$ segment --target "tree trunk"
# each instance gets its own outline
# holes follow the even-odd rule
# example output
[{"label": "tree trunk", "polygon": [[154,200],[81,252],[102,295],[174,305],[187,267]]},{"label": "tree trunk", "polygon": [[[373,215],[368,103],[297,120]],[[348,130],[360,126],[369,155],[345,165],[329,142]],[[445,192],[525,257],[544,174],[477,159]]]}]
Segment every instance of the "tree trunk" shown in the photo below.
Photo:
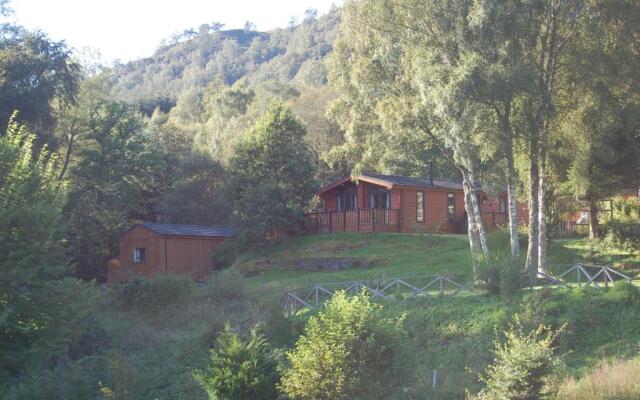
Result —
[{"label": "tree trunk", "polygon": [[530,188],[529,199],[529,215],[528,244],[526,266],[526,270],[529,276],[529,282],[532,287],[537,276],[538,259],[539,219],[539,191],[538,154],[538,146],[537,139],[534,132],[533,137],[529,145],[529,162],[530,166],[529,177]]},{"label": "tree trunk", "polygon": [[599,220],[598,208],[595,201],[589,201],[589,239],[597,239],[599,235],[599,228],[598,230]]},{"label": "tree trunk", "polygon": [[467,172],[463,178],[463,186],[467,186],[467,190],[469,194],[469,199],[475,220],[476,228],[485,260],[490,268],[490,252],[487,240],[487,237],[481,217],[476,188],[475,178],[472,172]]},{"label": "tree trunk", "polygon": [[509,224],[510,244],[511,256],[514,261],[520,258],[520,246],[518,238],[517,204],[516,193],[516,176],[512,149],[507,152],[506,162],[507,160],[506,174],[507,192],[508,200]]},{"label": "tree trunk", "polygon": [[476,225],[470,198],[470,194],[466,186],[463,184],[465,210],[467,214],[467,231],[469,240],[472,262],[472,267],[474,279],[477,280],[480,278],[478,268],[480,252],[480,244]]},{"label": "tree trunk", "polygon": [[547,245],[547,236],[546,215],[547,211],[546,200],[546,187],[547,183],[546,174],[546,150],[545,143],[541,143],[540,162],[539,178],[538,199],[539,206],[538,215],[538,266],[537,270],[546,274],[548,270],[546,263]]}]

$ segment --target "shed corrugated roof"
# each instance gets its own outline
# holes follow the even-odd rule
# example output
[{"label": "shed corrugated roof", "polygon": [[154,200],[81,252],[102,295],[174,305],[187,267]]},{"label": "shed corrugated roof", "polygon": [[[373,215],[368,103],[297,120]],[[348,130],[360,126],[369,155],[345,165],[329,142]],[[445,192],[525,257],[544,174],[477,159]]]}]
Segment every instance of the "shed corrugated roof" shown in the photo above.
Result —
[{"label": "shed corrugated roof", "polygon": [[211,237],[230,237],[234,236],[237,230],[231,227],[217,226],[188,225],[176,224],[145,223],[141,223],[142,226],[158,234],[168,236],[188,236]]}]

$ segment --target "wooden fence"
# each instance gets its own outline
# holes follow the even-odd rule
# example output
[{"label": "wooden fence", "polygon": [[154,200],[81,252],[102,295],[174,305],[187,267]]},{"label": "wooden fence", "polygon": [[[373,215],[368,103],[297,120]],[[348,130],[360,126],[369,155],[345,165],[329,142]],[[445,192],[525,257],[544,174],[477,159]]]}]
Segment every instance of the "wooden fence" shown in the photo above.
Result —
[{"label": "wooden fence", "polygon": [[347,210],[339,211],[328,211],[316,212],[305,214],[304,221],[303,231],[307,233],[355,232],[400,232],[400,209],[394,209],[370,208],[368,209]]},{"label": "wooden fence", "polygon": [[[567,287],[573,283],[579,286],[593,286],[597,288],[607,287],[611,284],[615,283],[616,279],[630,282],[634,279],[608,266],[586,264],[584,263],[576,263],[557,277],[543,273],[538,273],[538,278],[544,282],[546,286],[562,286]],[[574,282],[568,280],[575,276]]]},{"label": "wooden fence", "polygon": [[348,294],[355,295],[364,292],[370,293],[372,299],[382,299],[393,300],[407,296],[414,298],[420,296],[436,297],[453,296],[462,291],[472,292],[472,289],[455,281],[452,276],[438,275],[431,276],[420,276],[405,278],[396,278],[389,280],[384,279],[316,284],[308,288],[289,291],[282,297],[282,306],[286,314],[290,317],[295,315],[303,308],[318,309],[338,291],[343,291]]},{"label": "wooden fence", "polygon": [[[389,279],[384,278],[368,280],[314,284],[306,288],[286,291],[282,299],[282,306],[285,313],[289,317],[294,316],[303,309],[320,309],[338,291],[343,291],[350,295],[356,295],[363,292],[368,292],[372,299],[396,300],[409,297],[414,298],[419,296],[441,298],[448,296],[454,296],[460,292],[473,292],[473,286],[460,283],[463,276],[432,275]],[[608,287],[618,281],[623,280],[629,282],[635,279],[608,266],[604,266],[581,263],[576,263],[560,275],[555,277],[549,274],[539,273],[538,278],[542,283],[542,287],[568,287],[574,284],[581,286],[592,286],[599,289]],[[570,280],[575,276],[575,281]]]}]

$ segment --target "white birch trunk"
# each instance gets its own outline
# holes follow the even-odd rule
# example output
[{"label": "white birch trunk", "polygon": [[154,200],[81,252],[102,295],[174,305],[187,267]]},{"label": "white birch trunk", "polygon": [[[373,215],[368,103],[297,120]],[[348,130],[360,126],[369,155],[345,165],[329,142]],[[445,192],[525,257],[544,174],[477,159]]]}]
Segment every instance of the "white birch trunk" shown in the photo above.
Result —
[{"label": "white birch trunk", "polygon": [[479,273],[478,269],[479,259],[480,247],[475,220],[473,216],[473,211],[470,199],[470,194],[465,184],[463,187],[465,208],[467,215],[467,228],[471,254],[473,275],[475,280],[479,280]]},{"label": "white birch trunk", "polygon": [[547,237],[546,214],[547,210],[545,198],[546,198],[546,186],[545,167],[544,164],[541,168],[540,175],[538,193],[538,201],[539,205],[538,220],[538,272],[547,273],[548,269],[546,264],[547,246]]},{"label": "white birch trunk", "polygon": [[511,256],[514,261],[520,258],[520,246],[518,236],[517,206],[516,189],[516,182],[515,169],[513,163],[513,154],[507,158],[506,178],[507,188],[507,196],[509,217],[509,224],[510,244]]},{"label": "white birch trunk", "polygon": [[539,220],[538,216],[539,210],[539,198],[538,187],[539,183],[538,164],[538,159],[537,155],[538,149],[537,140],[534,139],[530,144],[529,155],[530,168],[529,175],[530,190],[529,197],[529,221],[527,258],[525,267],[529,277],[529,284],[533,285],[537,276],[538,256],[538,244],[539,234],[538,236]]},{"label": "white birch trunk", "polygon": [[463,177],[463,186],[466,186],[469,193],[469,200],[471,204],[473,219],[474,217],[479,239],[485,261],[489,264],[490,262],[490,252],[488,244],[486,232],[481,217],[480,208],[479,206],[475,182],[475,178],[472,172],[467,172],[466,176]]}]

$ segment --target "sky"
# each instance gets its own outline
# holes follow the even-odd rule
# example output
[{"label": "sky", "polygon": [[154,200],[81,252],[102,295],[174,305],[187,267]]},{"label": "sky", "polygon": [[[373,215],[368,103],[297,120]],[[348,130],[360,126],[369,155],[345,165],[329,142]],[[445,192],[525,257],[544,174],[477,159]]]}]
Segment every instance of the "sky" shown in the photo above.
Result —
[{"label": "sky", "polygon": [[65,40],[68,45],[78,50],[87,49],[98,50],[103,61],[108,63],[116,59],[124,62],[152,55],[162,39],[169,38],[172,33],[191,28],[197,29],[201,24],[219,21],[225,24],[224,29],[242,28],[247,20],[253,22],[258,30],[263,31],[287,26],[292,16],[302,21],[305,9],[315,8],[320,16],[328,10],[332,4],[341,5],[343,0],[10,0],[10,7],[15,11],[12,20],[31,30],[39,29],[45,32],[54,40]]}]

